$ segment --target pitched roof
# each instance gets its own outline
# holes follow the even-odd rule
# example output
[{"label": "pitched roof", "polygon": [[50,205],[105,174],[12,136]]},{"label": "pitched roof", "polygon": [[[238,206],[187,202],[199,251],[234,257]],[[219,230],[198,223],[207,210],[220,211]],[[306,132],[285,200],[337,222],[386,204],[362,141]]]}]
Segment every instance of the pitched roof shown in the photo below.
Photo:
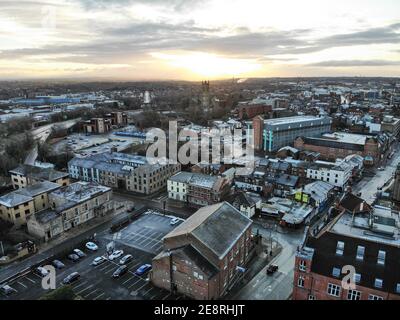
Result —
[{"label": "pitched roof", "polygon": [[62,172],[56,170],[52,168],[46,168],[30,165],[25,164],[21,164],[16,168],[9,171],[11,173],[27,176],[31,177],[37,180],[41,180],[54,181],[68,176],[70,174]]},{"label": "pitched roof", "polygon": [[182,235],[191,234],[219,257],[223,257],[231,248],[252,223],[252,221],[245,216],[239,211],[227,202],[224,202],[208,206],[201,208],[184,222],[164,237],[166,239]]}]

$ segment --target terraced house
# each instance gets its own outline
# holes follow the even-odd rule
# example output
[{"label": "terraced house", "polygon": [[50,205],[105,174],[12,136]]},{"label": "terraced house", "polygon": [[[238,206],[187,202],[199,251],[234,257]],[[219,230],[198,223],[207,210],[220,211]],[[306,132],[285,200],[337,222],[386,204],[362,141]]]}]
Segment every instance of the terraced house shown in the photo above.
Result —
[{"label": "terraced house", "polygon": [[100,154],[94,155],[84,158],[74,158],[68,164],[68,168],[71,178],[84,181],[92,181],[116,189],[121,189],[138,193],[147,194],[151,194],[160,190],[166,186],[168,178],[180,171],[180,164],[151,164],[146,157],[114,152],[108,152]]}]

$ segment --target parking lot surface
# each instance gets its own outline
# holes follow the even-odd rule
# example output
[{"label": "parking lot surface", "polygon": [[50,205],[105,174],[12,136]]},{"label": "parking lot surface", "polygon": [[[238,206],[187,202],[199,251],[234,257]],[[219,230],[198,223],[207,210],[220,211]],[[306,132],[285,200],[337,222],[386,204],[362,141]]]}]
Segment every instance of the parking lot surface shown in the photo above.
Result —
[{"label": "parking lot surface", "polygon": [[[87,255],[76,262],[69,261],[65,255],[59,258],[65,265],[64,269],[56,270],[56,281],[57,287],[62,286],[63,279],[74,271],[80,273],[80,279],[70,285],[77,296],[89,300],[123,300],[136,299],[155,300],[180,299],[180,297],[173,296],[167,291],[153,286],[148,278],[148,274],[139,276],[134,273],[142,264],[151,264],[152,258],[162,250],[162,237],[176,227],[179,223],[175,225],[169,224],[173,217],[165,216],[159,213],[148,211],[125,228],[113,234],[108,230],[104,230],[96,235],[94,241],[99,247],[98,251],[92,252],[83,246],[79,248]],[[48,292],[42,288],[42,278],[32,271],[7,284],[18,291],[10,296],[0,295],[0,299],[21,300],[33,300],[38,299]],[[114,242],[115,250],[123,250],[123,255],[130,254],[134,257],[127,265],[129,270],[119,278],[112,278],[113,273],[119,266],[119,258],[112,261],[108,260],[96,267],[91,264],[96,257],[102,256],[107,257],[106,248],[109,243]]]}]

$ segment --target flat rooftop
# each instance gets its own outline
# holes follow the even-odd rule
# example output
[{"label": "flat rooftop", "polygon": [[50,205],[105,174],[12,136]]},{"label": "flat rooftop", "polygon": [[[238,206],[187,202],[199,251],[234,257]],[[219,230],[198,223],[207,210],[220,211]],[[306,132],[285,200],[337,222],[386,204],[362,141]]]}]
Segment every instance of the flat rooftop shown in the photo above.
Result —
[{"label": "flat rooftop", "polygon": [[317,117],[313,116],[294,116],[292,117],[288,117],[272,119],[268,119],[264,120],[264,124],[273,126],[293,123],[297,123],[313,121],[317,121],[326,120],[326,118]]},{"label": "flat rooftop", "polygon": [[370,136],[355,134],[346,133],[340,132],[336,132],[334,133],[328,133],[324,134],[319,138],[315,138],[318,139],[327,140],[340,142],[345,143],[356,144],[361,145],[365,145],[366,141]]},{"label": "flat rooftop", "polygon": [[348,213],[343,214],[330,228],[330,231],[335,233],[344,235],[350,237],[396,246],[400,246],[399,214],[397,212],[393,212],[390,208],[379,206],[374,206],[371,217],[369,214],[360,214],[355,216],[354,220],[352,215]]}]

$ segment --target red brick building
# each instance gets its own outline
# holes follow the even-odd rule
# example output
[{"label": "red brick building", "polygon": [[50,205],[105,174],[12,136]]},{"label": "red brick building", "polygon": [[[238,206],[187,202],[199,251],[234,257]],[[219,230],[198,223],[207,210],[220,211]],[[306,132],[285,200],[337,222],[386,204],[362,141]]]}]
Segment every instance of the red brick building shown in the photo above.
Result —
[{"label": "red brick building", "polygon": [[338,132],[340,133],[329,134],[325,134],[318,138],[312,137],[298,137],[294,142],[294,147],[303,151],[309,151],[319,153],[322,160],[334,161],[338,158],[344,158],[350,155],[355,154],[365,157],[372,157],[375,163],[379,162],[383,147],[377,137],[344,133]]},{"label": "red brick building", "polygon": [[175,229],[164,237],[164,250],[153,259],[153,267],[151,275],[151,280],[155,286],[199,300],[208,299],[217,299],[223,296],[229,288],[233,286],[241,274],[238,267],[244,267],[249,260],[253,252],[253,242],[251,236],[251,229],[252,221],[245,216],[226,201],[212,206],[203,207]]},{"label": "red brick building", "polygon": [[[355,197],[347,197],[339,207],[353,208],[353,212],[345,209],[335,217],[319,232],[308,232],[304,242],[297,252],[295,260],[293,300],[400,300],[400,273],[399,269],[400,253],[400,244],[398,223],[399,219],[398,214],[393,215],[390,208],[378,207],[371,208],[366,206]],[[354,267],[354,272],[350,278],[354,287],[347,287],[341,283],[348,271],[343,270],[344,265]]]},{"label": "red brick building", "polygon": [[239,116],[241,120],[254,118],[256,116],[269,113],[272,112],[272,105],[260,104],[251,104],[249,105],[243,105],[239,106]]}]

